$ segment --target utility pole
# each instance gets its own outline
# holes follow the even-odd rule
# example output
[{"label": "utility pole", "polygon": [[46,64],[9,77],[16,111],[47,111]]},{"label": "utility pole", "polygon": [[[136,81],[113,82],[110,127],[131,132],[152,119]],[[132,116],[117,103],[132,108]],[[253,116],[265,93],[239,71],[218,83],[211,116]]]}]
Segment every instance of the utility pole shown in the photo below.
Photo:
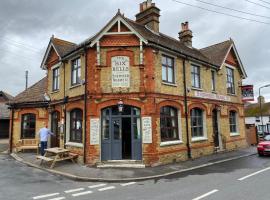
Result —
[{"label": "utility pole", "polygon": [[25,80],[26,78],[25,87],[25,91],[28,87],[28,70],[26,70],[25,73]]}]

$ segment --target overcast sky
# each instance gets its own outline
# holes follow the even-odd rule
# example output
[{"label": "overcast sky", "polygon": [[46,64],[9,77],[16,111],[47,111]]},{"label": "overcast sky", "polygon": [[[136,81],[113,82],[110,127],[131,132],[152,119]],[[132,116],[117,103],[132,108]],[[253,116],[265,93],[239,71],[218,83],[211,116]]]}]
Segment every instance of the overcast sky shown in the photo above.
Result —
[{"label": "overcast sky", "polygon": [[[45,76],[45,72],[40,69],[40,65],[50,38],[52,34],[59,38],[78,43],[99,31],[116,13],[119,7],[128,18],[134,19],[139,10],[139,4],[144,0],[43,0],[0,0],[0,66],[1,70],[0,75],[0,90],[3,90],[13,95],[17,94],[25,89],[25,70],[29,70],[29,85],[31,85]],[[245,81],[246,84],[254,84],[256,94],[258,91],[258,87],[270,83],[270,4],[270,0],[266,0],[269,4],[263,2],[259,0],[251,0],[269,8],[265,8],[248,2],[245,0],[202,0],[208,2],[259,15],[269,16],[269,18],[256,17],[221,9],[200,3],[195,0],[178,0],[187,3],[214,10],[269,23],[268,25],[238,19],[210,12],[178,3],[171,0],[153,0],[161,10],[160,27],[160,31],[173,37],[177,38],[181,22],[189,21],[193,34],[193,46],[197,48],[201,48],[232,38],[235,42],[239,53],[248,75],[248,77]],[[270,88],[264,88],[261,93],[270,101]]]}]

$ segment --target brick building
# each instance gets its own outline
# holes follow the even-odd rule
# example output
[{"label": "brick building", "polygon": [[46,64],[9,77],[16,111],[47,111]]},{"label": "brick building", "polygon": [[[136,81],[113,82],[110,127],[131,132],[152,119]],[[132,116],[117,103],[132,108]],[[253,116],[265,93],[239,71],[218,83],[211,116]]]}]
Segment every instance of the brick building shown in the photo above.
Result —
[{"label": "brick building", "polygon": [[13,99],[13,96],[3,91],[0,91],[0,138],[8,138],[9,134],[9,127],[10,121],[9,123],[10,117],[10,112],[8,108],[8,105],[6,105],[9,101]]},{"label": "brick building", "polygon": [[[134,21],[125,17],[120,11],[95,35],[78,44],[73,43],[52,37],[41,65],[42,69],[47,71],[47,77],[42,81],[47,81],[46,91],[42,90],[39,93],[49,101],[41,107],[23,108],[17,109],[16,103],[12,104],[14,114],[17,118],[17,124],[22,123],[22,113],[37,113],[37,109],[42,109],[42,117],[49,116],[46,120],[51,128],[58,136],[57,142],[52,140],[50,145],[68,148],[79,154],[82,161],[88,164],[95,164],[102,161],[115,160],[138,160],[147,165],[163,164],[207,155],[224,149],[229,150],[246,146],[243,108],[240,87],[242,79],[246,78],[246,74],[232,39],[201,49],[197,49],[192,46],[192,33],[187,22],[182,23],[182,28],[179,33],[179,39],[175,39],[160,32],[159,27],[160,10],[149,0],[140,4],[140,10]],[[22,137],[21,131],[13,128],[13,148],[15,148],[17,139]],[[47,113],[43,106],[47,107]]]}]

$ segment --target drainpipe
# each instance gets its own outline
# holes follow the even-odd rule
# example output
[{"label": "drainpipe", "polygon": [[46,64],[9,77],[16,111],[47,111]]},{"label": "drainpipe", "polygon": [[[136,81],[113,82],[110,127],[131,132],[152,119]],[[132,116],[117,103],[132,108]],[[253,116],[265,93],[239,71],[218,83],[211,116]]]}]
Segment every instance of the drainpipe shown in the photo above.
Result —
[{"label": "drainpipe", "polygon": [[66,148],[66,101],[65,103],[66,95],[66,77],[65,79],[66,74],[65,73],[66,73],[65,66],[65,61],[63,61],[64,72],[64,100],[63,98],[64,104],[64,111],[63,109],[64,113],[64,125],[63,130],[64,128],[63,132],[64,138],[64,148]]},{"label": "drainpipe", "polygon": [[84,92],[84,152],[83,159],[85,164],[86,162],[86,134],[87,118],[87,51],[86,47],[84,47],[85,61],[85,75],[84,80],[85,78],[84,85],[85,83]]},{"label": "drainpipe", "polygon": [[10,135],[9,138],[10,136],[9,141],[9,146],[10,144],[9,149],[9,153],[12,153],[12,149],[13,145],[12,146],[13,140],[13,130],[14,116],[14,108],[12,108],[11,111],[12,112],[11,119]]},{"label": "drainpipe", "polygon": [[184,99],[185,115],[186,131],[187,144],[186,142],[187,149],[187,155],[190,160],[192,158],[190,145],[189,132],[188,114],[187,95],[187,91],[186,76],[186,62],[184,58],[183,60],[183,77],[184,81],[183,79],[184,85]]}]

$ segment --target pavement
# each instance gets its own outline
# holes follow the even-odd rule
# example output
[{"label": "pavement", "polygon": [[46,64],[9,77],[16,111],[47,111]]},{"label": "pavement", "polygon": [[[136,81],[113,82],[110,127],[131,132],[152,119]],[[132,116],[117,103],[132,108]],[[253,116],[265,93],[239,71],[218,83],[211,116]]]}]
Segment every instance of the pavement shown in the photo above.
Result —
[{"label": "pavement", "polygon": [[9,144],[9,139],[0,139],[0,153],[7,153],[8,152]]},{"label": "pavement", "polygon": [[242,149],[226,152],[222,152],[203,157],[182,162],[176,163],[153,167],[139,168],[96,168],[96,167],[77,164],[67,161],[57,163],[55,167],[51,169],[46,165],[40,166],[40,160],[36,159],[36,153],[12,153],[11,156],[18,161],[32,167],[44,170],[53,174],[60,175],[64,176],[64,177],[79,181],[113,182],[134,181],[142,181],[147,180],[164,178],[169,176],[183,173],[217,164],[230,161],[235,160],[246,157],[256,154],[256,147],[251,147]]}]

